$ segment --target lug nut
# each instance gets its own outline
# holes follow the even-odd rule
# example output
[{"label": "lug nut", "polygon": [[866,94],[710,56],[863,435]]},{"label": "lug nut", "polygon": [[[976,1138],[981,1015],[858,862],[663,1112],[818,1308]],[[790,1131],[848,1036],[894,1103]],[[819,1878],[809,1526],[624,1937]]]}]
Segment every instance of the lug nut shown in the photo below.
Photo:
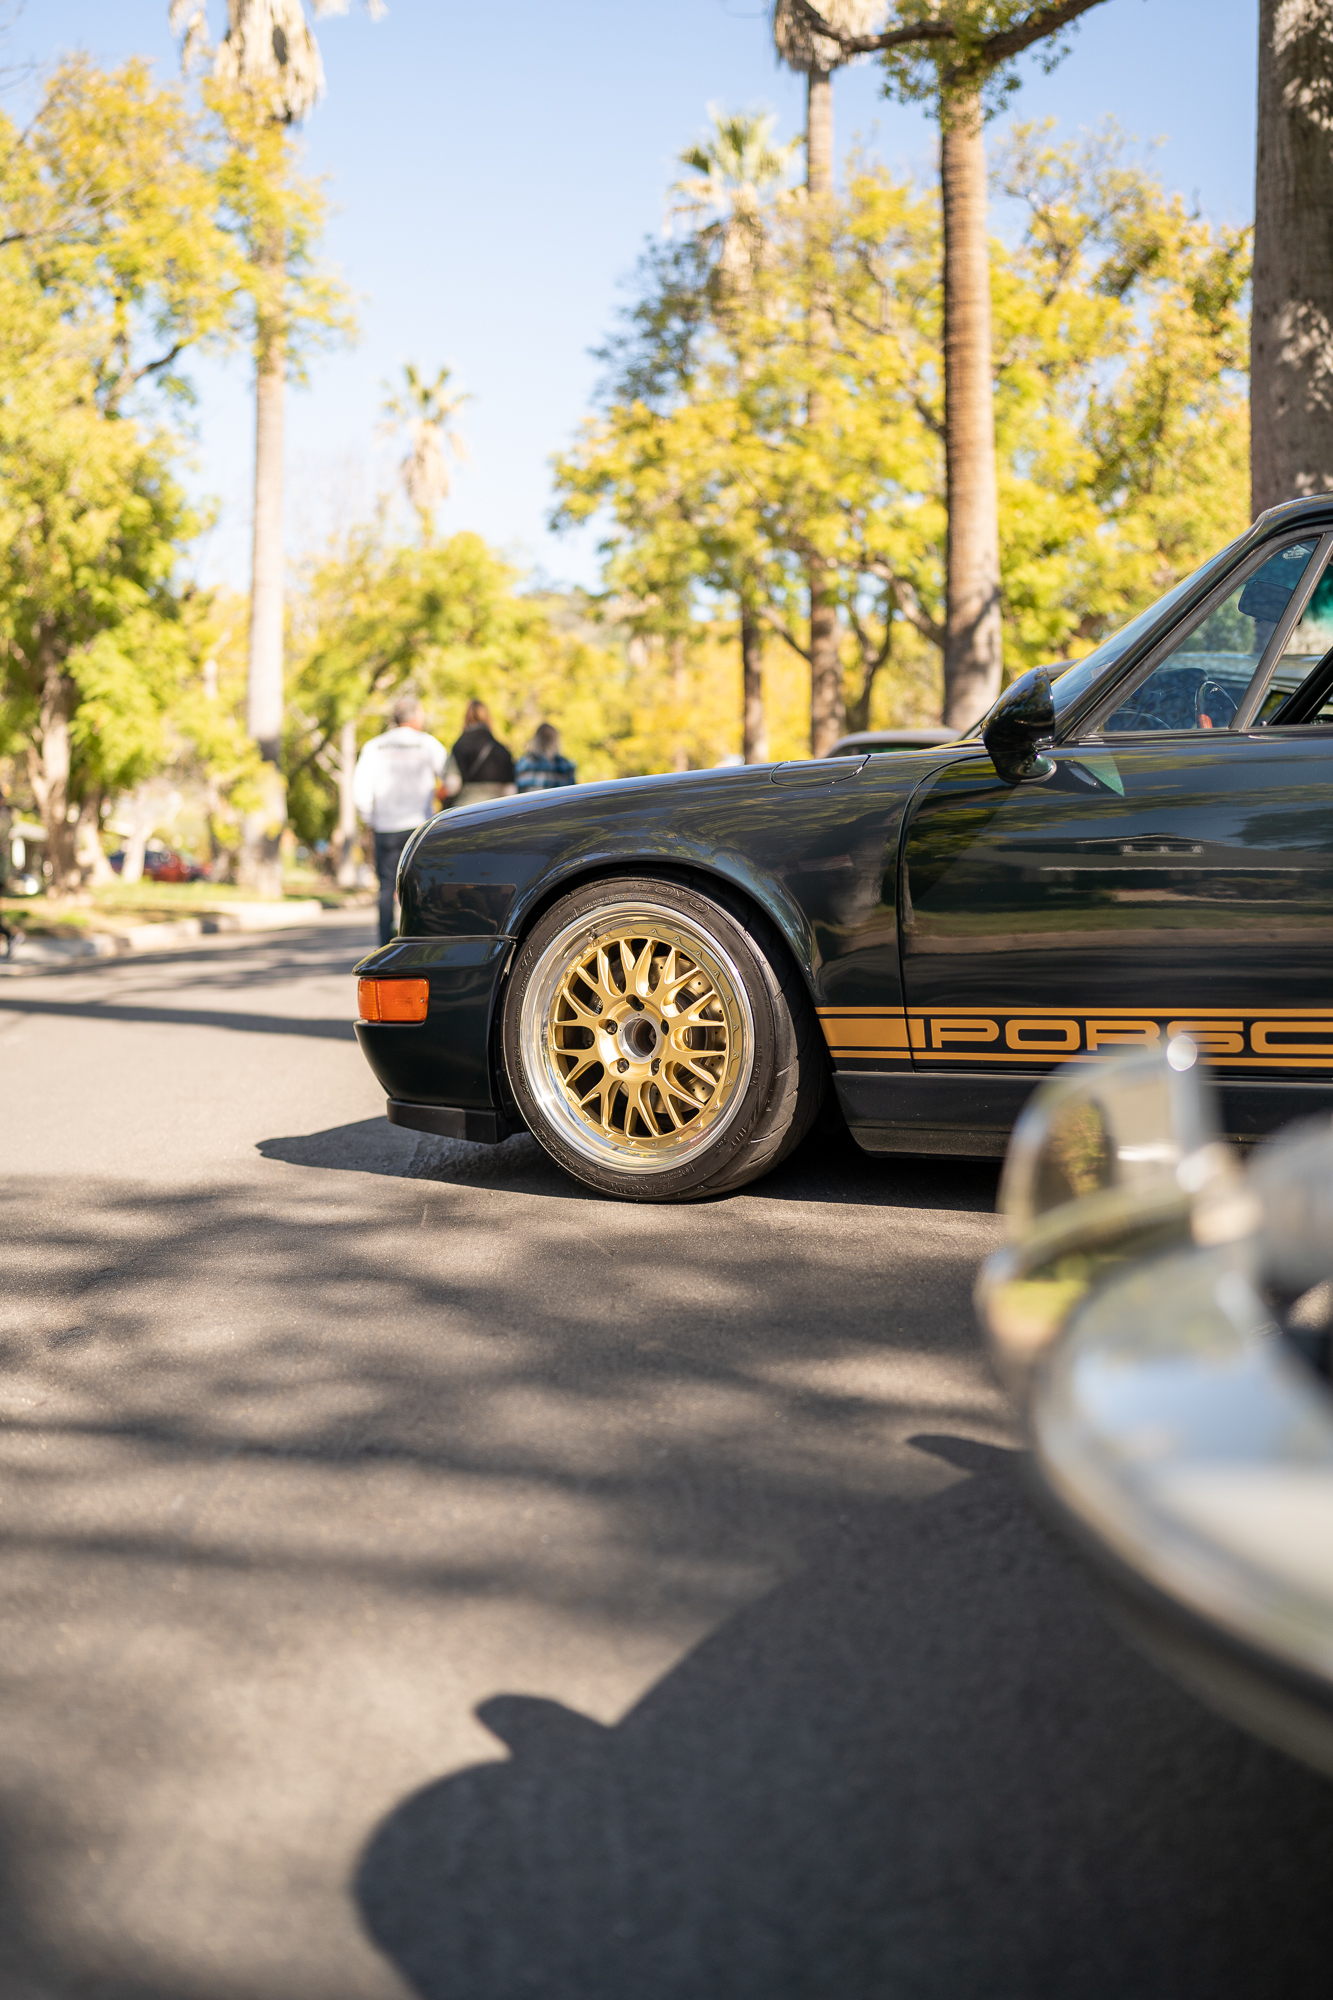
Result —
[{"label": "lug nut", "polygon": [[656,1075],[660,1069],[660,1058],[655,1057],[652,1061],[651,1066],[651,1074]]},{"label": "lug nut", "polygon": [[628,1059],[622,1058],[618,1060],[616,1067],[620,1073],[626,1073],[629,1067]]}]

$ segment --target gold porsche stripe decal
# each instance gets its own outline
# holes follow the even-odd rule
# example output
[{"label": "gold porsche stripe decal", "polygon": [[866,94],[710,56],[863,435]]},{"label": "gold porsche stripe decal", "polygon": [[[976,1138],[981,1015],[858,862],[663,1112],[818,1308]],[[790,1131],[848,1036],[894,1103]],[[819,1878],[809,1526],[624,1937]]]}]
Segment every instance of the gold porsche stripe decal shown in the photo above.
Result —
[{"label": "gold porsche stripe decal", "polygon": [[1157,1046],[1179,1033],[1188,1033],[1213,1065],[1268,1069],[1333,1067],[1333,1010],[1307,1009],[1204,1009],[1161,1011],[1109,1008],[1086,1012],[1031,1008],[988,1009],[820,1008],[819,1015],[832,1056],[863,1060],[911,1055],[919,1062],[968,1066],[1062,1061],[1075,1055],[1109,1055],[1132,1048]]},{"label": "gold porsche stripe decal", "polygon": [[820,1009],[820,1018],[831,1051],[836,1054],[877,1055],[883,1053],[905,1053],[909,1047],[905,1010],[866,1009],[862,1010],[842,1010]]}]

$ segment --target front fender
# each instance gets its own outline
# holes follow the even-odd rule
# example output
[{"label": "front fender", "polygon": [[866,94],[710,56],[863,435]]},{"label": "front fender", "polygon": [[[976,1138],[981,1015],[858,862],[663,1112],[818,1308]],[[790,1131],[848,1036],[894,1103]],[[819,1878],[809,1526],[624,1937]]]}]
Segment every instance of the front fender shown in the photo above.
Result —
[{"label": "front fender", "polygon": [[521,935],[549,903],[581,883],[607,873],[686,871],[725,882],[756,905],[774,923],[816,996],[827,959],[844,955],[862,918],[888,898],[891,925],[897,884],[885,884],[885,845],[896,855],[897,807],[914,785],[906,758],[892,759],[902,775],[891,796],[864,781],[781,787],[768,769],[746,768],[589,786],[502,802],[436,818],[416,843],[400,884],[405,936]]}]

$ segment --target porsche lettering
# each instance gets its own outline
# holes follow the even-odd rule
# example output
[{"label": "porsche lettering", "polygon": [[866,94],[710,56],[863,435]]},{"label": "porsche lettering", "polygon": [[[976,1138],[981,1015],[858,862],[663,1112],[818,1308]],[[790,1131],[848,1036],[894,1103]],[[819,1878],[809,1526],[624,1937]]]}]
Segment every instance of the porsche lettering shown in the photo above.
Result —
[{"label": "porsche lettering", "polygon": [[1043,1065],[1078,1056],[1093,1057],[1158,1046],[1180,1033],[1189,1035],[1212,1065],[1252,1068],[1333,1068],[1333,1012],[1292,1011],[1247,1017],[1234,1010],[1148,1013],[1142,1010],[1103,1010],[1085,1013],[1003,1009],[991,1011],[900,1009],[822,1009],[819,1016],[832,1057],[862,1062],[910,1057],[916,1063]]}]

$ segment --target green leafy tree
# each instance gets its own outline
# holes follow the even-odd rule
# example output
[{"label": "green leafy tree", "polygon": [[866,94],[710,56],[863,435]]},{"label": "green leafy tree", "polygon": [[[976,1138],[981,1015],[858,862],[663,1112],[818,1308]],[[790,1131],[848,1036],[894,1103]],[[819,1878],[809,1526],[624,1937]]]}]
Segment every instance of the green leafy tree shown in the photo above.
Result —
[{"label": "green leafy tree", "polygon": [[[215,51],[209,46],[206,9],[185,0],[170,0],[170,26],[182,39],[185,66],[212,61],[213,84],[205,93],[222,147],[217,182],[230,225],[245,254],[237,317],[255,357],[256,429],[248,694],[248,726],[269,769],[265,803],[247,824],[240,865],[241,877],[268,894],[281,892],[280,837],[286,811],[280,765],[284,694],[283,434],[285,381],[300,374],[312,345],[349,334],[352,324],[344,292],[315,262],[326,206],[320,189],[299,174],[290,130],[306,119],[324,90],[323,64],[301,0],[227,0],[227,31]],[[316,0],[315,14],[345,11],[345,0]],[[372,19],[384,13],[380,0],[366,0]]]},{"label": "green leafy tree", "polygon": [[176,573],[181,551],[196,527],[171,470],[180,444],[165,420],[171,398],[185,392],[178,361],[190,345],[224,334],[235,267],[233,244],[217,220],[215,191],[194,125],[178,93],[155,85],[146,64],[133,62],[107,73],[78,58],[59,67],[46,81],[35,116],[22,131],[0,116],[0,521],[0,650],[4,735],[23,766],[44,825],[52,887],[63,892],[79,880],[79,821],[94,827],[107,791],[134,782],[162,752],[162,720],[184,659]]},{"label": "green leafy tree", "polygon": [[1074,145],[1053,145],[1046,128],[1020,127],[999,159],[999,182],[1029,213],[1024,238],[1012,253],[994,252],[1001,546],[1006,647],[1021,667],[1090,643],[1162,591],[1245,525],[1248,428],[1245,369],[1249,231],[1208,225],[1129,158],[1113,126]]},{"label": "green leafy tree", "polygon": [[[934,482],[937,442],[922,412],[929,371],[928,304],[935,240],[930,206],[881,175],[857,170],[847,199],[828,208],[817,259],[812,257],[804,203],[774,184],[762,213],[763,257],[747,259],[745,285],[731,283],[712,245],[701,236],[652,250],[642,266],[643,294],[622,337],[607,353],[611,366],[603,412],[556,467],[564,519],[607,517],[606,582],[615,595],[683,628],[700,603],[725,592],[739,604],[743,656],[766,628],[816,669],[820,608],[812,617],[808,582],[814,562],[835,616],[843,611],[863,653],[863,706],[886,659],[892,580],[883,569],[891,555],[895,573],[921,570],[939,514],[917,500]],[[808,340],[809,313],[816,297],[828,323],[817,353]],[[917,300],[916,323],[891,317],[896,300]],[[818,377],[821,423],[809,424],[809,394]]]},{"label": "green leafy tree", "polygon": [[1002,669],[999,506],[997,484],[986,166],[983,130],[986,103],[1002,102],[1017,85],[1016,61],[1026,50],[1043,45],[1048,69],[1062,56],[1073,23],[1101,0],[894,0],[882,29],[858,33],[844,28],[833,10],[804,0],[785,0],[799,20],[848,57],[880,53],[890,93],[934,101],[940,118],[944,351],[944,432],[948,517],[947,584],[944,659],[946,721],[962,728],[986,710],[999,691]]},{"label": "green leafy tree", "polygon": [[[858,57],[843,49],[840,40],[818,31],[809,12],[788,0],[775,0],[773,19],[774,42],[781,60],[806,78],[806,226],[809,232],[813,274],[828,261],[820,244],[834,190],[834,157],[832,71]],[[845,715],[839,655],[838,599],[833,575],[820,549],[812,548],[807,559],[812,753],[824,754],[844,731]],[[810,287],[806,331],[811,363],[804,418],[814,434],[828,421],[823,379],[831,342],[830,298],[817,282]],[[883,0],[826,0],[821,15],[842,36],[860,36],[872,31],[884,14]]]},{"label": "green leafy tree", "polygon": [[345,731],[351,729],[354,748],[383,726],[384,712],[396,696],[410,689],[423,699],[431,727],[448,741],[457,734],[468,699],[485,698],[502,733],[524,740],[548,714],[558,718],[570,753],[585,775],[612,775],[618,768],[613,745],[630,728],[625,693],[630,676],[626,660],[596,640],[590,621],[571,616],[568,603],[523,591],[518,573],[473,533],[425,543],[402,543],[387,532],[383,517],[358,528],[311,567],[295,606],[293,641],[295,666],[289,708],[288,762],[297,828],[305,839],[329,838],[337,823],[337,791]]},{"label": "green leafy tree", "polygon": [[[826,562],[845,631],[840,656],[849,719],[865,726],[883,685],[914,711],[948,644],[943,324],[939,216],[931,198],[853,162],[846,194],[831,205],[818,268],[812,268],[801,212],[776,188],[763,212],[763,251],[742,288],[723,289],[699,239],[655,246],[641,268],[642,293],[611,360],[602,410],[556,467],[563,519],[603,519],[607,590],[646,633],[696,630],[722,595],[753,587],[758,620],[808,660],[805,583],[812,549]],[[1013,249],[992,243],[1002,579],[1000,611],[1013,664],[1035,664],[1099,636],[1243,523],[1246,237],[1191,217],[1107,133],[1071,148],[1029,128],[1018,132],[1000,164],[1006,193],[1027,205],[1029,227]],[[825,298],[830,330],[819,363],[827,419],[814,431],[805,419],[812,358],[804,331],[813,287]]]}]

